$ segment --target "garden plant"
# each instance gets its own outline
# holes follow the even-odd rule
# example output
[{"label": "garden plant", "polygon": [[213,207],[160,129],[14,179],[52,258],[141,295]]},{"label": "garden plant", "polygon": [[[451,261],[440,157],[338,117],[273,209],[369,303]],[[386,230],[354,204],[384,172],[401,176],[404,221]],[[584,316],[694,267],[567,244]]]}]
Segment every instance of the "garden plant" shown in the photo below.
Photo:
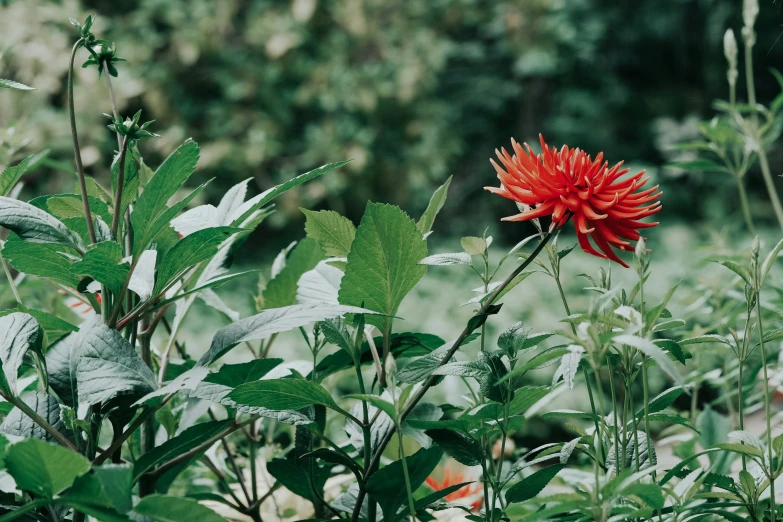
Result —
[{"label": "garden plant", "polygon": [[[281,252],[263,278],[250,315],[242,317],[216,291],[220,286],[259,280],[259,271],[232,268],[235,253],[273,211],[277,196],[346,165],[349,160],[327,164],[254,195],[250,179],[231,187],[216,205],[195,204],[206,183],[183,192],[201,157],[198,143],[187,139],[156,167],[142,157],[143,141],[158,139],[166,127],[118,111],[112,82],[122,81],[120,50],[93,32],[93,17],[71,21],[75,29],[66,82],[76,178],[73,192],[19,200],[22,178],[46,160],[46,150],[5,168],[0,175],[1,265],[16,306],[0,312],[0,521],[174,521],[277,520],[424,521],[447,517],[477,521],[783,521],[783,433],[775,431],[774,397],[780,378],[781,296],[779,256],[783,242],[758,236],[744,185],[757,166],[783,234],[783,215],[768,155],[783,130],[783,93],[766,106],[756,99],[752,58],[758,4],[745,0],[740,45],[730,29],[724,38],[729,100],[716,102],[716,117],[698,127],[704,139],[677,146],[695,157],[674,167],[733,175],[744,220],[733,254],[711,256],[721,276],[668,289],[656,300],[656,247],[643,237],[666,204],[666,196],[644,173],[579,148],[511,142],[486,167],[499,178],[485,196],[517,213],[503,219],[507,228],[532,223],[534,233],[500,255],[481,226],[453,252],[432,253],[427,246],[447,199],[452,178],[435,191],[426,210],[416,220],[396,205],[369,201],[358,225],[334,210],[306,210],[302,238]],[[429,271],[462,271],[474,280],[462,327],[448,338],[405,329],[400,305]],[[105,81],[108,130],[118,143],[114,159],[98,179],[85,175],[76,113],[97,108],[74,106],[74,68],[81,64]],[[562,312],[561,328],[546,332],[522,321],[499,326],[500,336],[487,331],[506,301],[537,298],[526,290],[527,278],[544,277]],[[181,340],[186,316],[203,303],[220,313],[226,324],[198,346]],[[81,319],[27,306],[19,287],[41,280],[60,301],[67,298]],[[560,422],[567,439],[521,448],[515,436],[538,418]],[[577,309],[562,280],[578,275],[591,298],[587,307]],[[285,334],[308,349],[309,361],[293,360],[275,341]],[[579,273],[577,256],[594,256],[606,261],[598,273]],[[563,409],[553,404],[584,389],[585,409]],[[445,381],[457,381],[465,396],[436,395]],[[22,100],[32,88],[9,79],[0,82]],[[750,415],[763,416],[763,430],[755,433],[746,425]],[[627,287],[612,281],[618,270],[635,275]],[[744,77],[747,101],[737,100],[738,78]],[[662,393],[652,393],[651,380],[668,383]],[[674,315],[675,298],[690,302]]]}]

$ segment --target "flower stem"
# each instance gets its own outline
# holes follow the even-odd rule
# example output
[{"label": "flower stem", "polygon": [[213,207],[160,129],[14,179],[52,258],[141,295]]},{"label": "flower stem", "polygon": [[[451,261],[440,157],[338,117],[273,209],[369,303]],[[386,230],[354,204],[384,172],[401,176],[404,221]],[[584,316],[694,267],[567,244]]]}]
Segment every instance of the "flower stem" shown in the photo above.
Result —
[{"label": "flower stem", "polygon": [[114,210],[111,228],[112,236],[117,237],[121,218],[124,180],[125,176],[125,166],[127,151],[129,145],[127,137],[122,140],[119,155],[118,167],[117,188],[114,203]]},{"label": "flower stem", "polygon": [[8,266],[8,264],[5,260],[2,255],[2,246],[0,246],[0,262],[2,265],[10,287],[15,298],[18,304],[22,305],[23,303],[17,288],[16,284]]},{"label": "flower stem", "polygon": [[75,56],[77,51],[83,45],[84,40],[80,38],[74,45],[70,57],[67,82],[68,96],[67,98],[74,154],[83,206],[89,236],[92,243],[97,243],[96,235],[90,209],[84,170],[83,166],[78,138],[74,106],[73,91],[73,73]]},{"label": "flower stem", "polygon": [[[758,290],[758,303],[756,306],[762,364],[764,379],[764,397],[767,443],[770,467],[774,461],[773,444],[771,425],[770,397],[766,350],[765,347],[761,308],[760,287]],[[772,517],[773,522],[777,520],[774,475],[773,470],[770,468],[770,501]]]},{"label": "flower stem", "polygon": [[743,183],[742,177],[738,176],[735,176],[737,183],[741,206],[746,226],[751,235],[755,237],[755,229],[750,211],[746,190]]},{"label": "flower stem", "polygon": [[405,454],[403,446],[402,432],[398,425],[397,431],[399,450],[399,457],[401,461],[405,483],[409,509],[409,515],[411,522],[415,522],[416,518],[415,504],[413,496],[407,463],[405,458]]}]

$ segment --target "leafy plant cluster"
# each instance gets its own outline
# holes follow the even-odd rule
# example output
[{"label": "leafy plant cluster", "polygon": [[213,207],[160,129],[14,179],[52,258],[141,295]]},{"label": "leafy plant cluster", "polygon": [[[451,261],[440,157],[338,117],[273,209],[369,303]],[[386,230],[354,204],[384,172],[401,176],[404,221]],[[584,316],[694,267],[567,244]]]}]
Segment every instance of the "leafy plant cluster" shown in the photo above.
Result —
[{"label": "leafy plant cluster", "polygon": [[[158,137],[138,113],[126,118],[114,108],[108,127],[118,142],[105,187],[84,173],[76,121],[71,72],[67,86],[77,184],[76,193],[48,195],[24,202],[17,198],[20,178],[39,164],[46,153],[31,156],[0,173],[0,224],[7,232],[0,260],[17,305],[0,313],[0,423],[1,520],[205,521],[269,519],[265,510],[285,489],[298,498],[295,513],[277,517],[363,521],[432,520],[440,511],[461,510],[467,520],[493,522],[513,520],[736,520],[775,521],[783,518],[774,484],[783,472],[783,435],[773,435],[772,393],[782,332],[766,324],[779,319],[780,292],[773,279],[783,240],[771,248],[754,239],[749,250],[717,259],[725,277],[693,289],[698,296],[677,318],[672,310],[673,287],[660,301],[650,298],[651,256],[641,239],[634,254],[635,282],[628,288],[613,283],[610,271],[581,275],[594,298],[585,310],[572,309],[561,281],[575,246],[563,246],[559,231],[542,228],[497,258],[490,235],[463,237],[460,252],[431,254],[427,246],[439,213],[446,203],[451,179],[434,192],[424,213],[415,220],[398,206],[369,202],[358,225],[333,210],[304,210],[306,237],[281,252],[255,302],[256,314],[241,318],[214,290],[225,283],[258,274],[231,270],[232,255],[273,210],[275,197],[347,164],[330,163],[248,198],[248,180],[230,188],[217,205],[189,206],[205,184],[176,199],[197,166],[200,149],[188,139],[154,170],[145,163],[138,142]],[[467,304],[474,312],[452,339],[399,329],[400,304],[430,270],[473,271],[477,287]],[[560,330],[542,333],[522,323],[511,324],[495,339],[486,326],[534,273],[548,278],[566,313]],[[77,27],[68,71],[81,51],[104,80],[111,101],[117,58],[114,45],[94,36],[91,16]],[[37,277],[74,300],[84,312],[81,324],[25,305],[17,287]],[[198,298],[228,319],[196,359],[179,341],[184,321]],[[570,438],[531,448],[516,448],[515,437],[536,417],[561,421]],[[312,361],[276,357],[275,340],[287,331],[299,336]],[[432,390],[448,379],[461,381],[468,396],[438,403]],[[590,408],[562,410],[551,403],[578,388],[585,390]],[[477,470],[468,480],[435,482],[444,462]],[[659,461],[663,435],[676,438],[675,463]],[[746,420],[763,407],[764,434],[746,430]],[[654,397],[650,391],[653,377],[671,384]],[[757,137],[775,126],[752,123],[748,131]],[[4,79],[1,86],[22,91],[30,87]],[[547,385],[535,384],[541,369],[552,377]],[[715,355],[723,364],[707,371]],[[262,470],[275,480],[263,485]],[[471,343],[478,356],[467,356]]]}]

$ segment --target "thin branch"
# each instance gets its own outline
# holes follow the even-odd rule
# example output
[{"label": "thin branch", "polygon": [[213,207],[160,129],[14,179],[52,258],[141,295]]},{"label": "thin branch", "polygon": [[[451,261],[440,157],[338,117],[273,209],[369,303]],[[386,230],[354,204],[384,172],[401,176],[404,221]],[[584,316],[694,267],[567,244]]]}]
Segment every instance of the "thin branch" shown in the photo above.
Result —
[{"label": "thin branch", "polygon": [[119,154],[117,186],[114,203],[114,211],[111,228],[112,236],[116,237],[119,230],[119,224],[122,217],[121,215],[122,209],[123,190],[125,179],[125,166],[127,151],[130,142],[126,136],[122,141],[122,143]]},{"label": "thin branch", "polygon": [[64,435],[25,403],[24,401],[17,397],[3,393],[3,398],[24,413],[40,426],[49,434],[64,446],[74,451],[77,451],[76,447]]}]

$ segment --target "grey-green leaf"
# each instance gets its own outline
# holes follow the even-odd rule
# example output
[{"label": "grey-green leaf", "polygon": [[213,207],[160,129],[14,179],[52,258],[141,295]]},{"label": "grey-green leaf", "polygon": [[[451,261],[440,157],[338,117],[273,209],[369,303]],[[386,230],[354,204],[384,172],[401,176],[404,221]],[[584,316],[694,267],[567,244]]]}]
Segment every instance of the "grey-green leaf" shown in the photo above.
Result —
[{"label": "grey-green leaf", "polygon": [[310,323],[340,316],[349,313],[359,313],[372,314],[374,311],[352,306],[345,306],[322,303],[295,305],[267,310],[253,316],[241,320],[222,329],[214,336],[210,348],[199,360],[198,365],[210,365],[237,344],[246,341],[266,339],[273,334],[290,330]]},{"label": "grey-green leaf", "polygon": [[18,372],[27,351],[35,345],[39,338],[40,327],[36,319],[27,313],[16,312],[0,318],[0,360],[2,364],[3,377],[2,387],[11,393],[15,395]]},{"label": "grey-green leaf", "polygon": [[[27,415],[17,408],[13,408],[0,425],[0,433],[26,438],[35,438],[50,441],[54,441],[53,437]],[[21,398],[24,402],[28,406],[56,429],[62,432],[65,428],[60,415],[61,408],[55,397],[45,393],[36,391],[23,394]]]},{"label": "grey-green leaf", "polygon": [[83,250],[82,241],[78,234],[67,228],[65,224],[46,212],[30,204],[11,198],[0,196],[0,225],[15,232],[23,240],[34,243],[51,244],[59,244],[73,247],[79,250]]},{"label": "grey-green leaf", "polygon": [[136,397],[142,397],[157,388],[155,375],[139,357],[133,348],[119,332],[103,324],[90,330],[85,337],[79,355],[77,370],[78,395],[80,403],[93,404],[106,401],[118,395],[130,394]]}]

